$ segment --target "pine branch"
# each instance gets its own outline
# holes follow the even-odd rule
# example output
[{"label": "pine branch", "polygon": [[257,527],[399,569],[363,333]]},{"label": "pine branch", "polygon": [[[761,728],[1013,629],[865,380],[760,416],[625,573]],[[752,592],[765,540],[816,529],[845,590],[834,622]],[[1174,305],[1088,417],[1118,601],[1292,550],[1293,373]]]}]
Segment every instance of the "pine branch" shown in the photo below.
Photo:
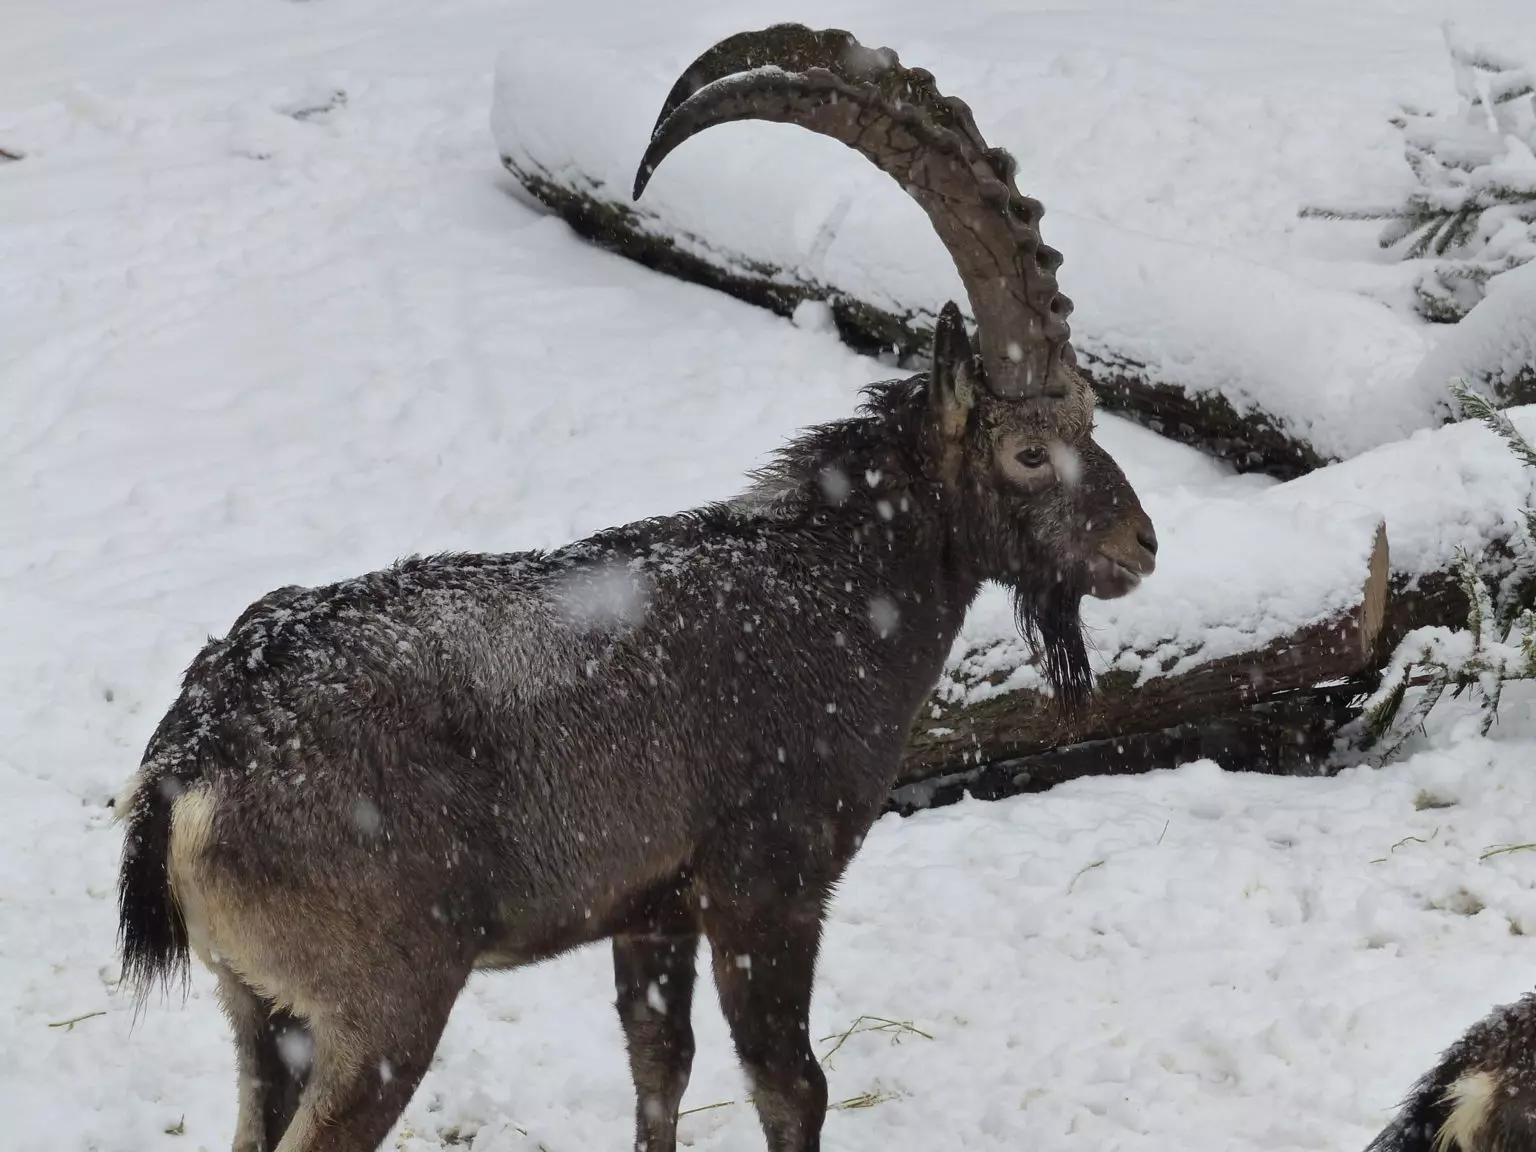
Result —
[{"label": "pine branch", "polygon": [[1523,70],[1523,66],[1511,57],[1505,56],[1485,47],[1474,47],[1456,43],[1447,36],[1448,50],[1454,62],[1469,68],[1487,72],[1498,73]]},{"label": "pine branch", "polygon": [[1410,212],[1405,210],[1393,223],[1384,228],[1378,239],[1378,246],[1384,250],[1392,248],[1431,221],[1431,216],[1416,211]]},{"label": "pine branch", "polygon": [[[1523,515],[1527,536],[1517,544],[1520,551],[1514,570],[1501,581],[1496,598],[1477,561],[1464,550],[1457,551],[1456,576],[1468,604],[1466,627],[1458,631],[1436,626],[1417,629],[1404,637],[1383,673],[1379,685],[1362,707],[1359,746],[1377,764],[1392,757],[1414,731],[1418,730],[1449,688],[1454,699],[1465,694],[1478,698],[1482,714],[1481,730],[1486,736],[1496,721],[1506,682],[1536,679],[1536,611],[1524,604],[1536,589],[1536,508],[1526,508]],[[1451,395],[1465,418],[1476,418],[1500,437],[1523,466],[1536,470],[1536,451],[1505,413],[1459,378],[1450,383]],[[1420,696],[1405,710],[1409,687],[1423,686]]]},{"label": "pine branch", "polygon": [[1446,221],[1444,217],[1432,220],[1419,236],[1408,248],[1405,253],[1405,258],[1413,259],[1422,257],[1426,255]]},{"label": "pine branch", "polygon": [[[1513,454],[1527,467],[1536,468],[1536,450],[1517,429],[1506,413],[1494,406],[1491,400],[1474,390],[1464,379],[1456,378],[1450,385],[1451,394],[1466,418],[1479,420],[1505,442]],[[1526,510],[1527,524],[1533,523],[1531,517],[1536,516],[1536,510]],[[1536,540],[1536,531],[1531,536]]]},{"label": "pine branch", "polygon": [[1479,190],[1479,199],[1485,198],[1495,204],[1536,205],[1536,186],[1523,188],[1507,185],[1498,184],[1486,186]]},{"label": "pine branch", "polygon": [[1483,648],[1485,639],[1485,625],[1492,613],[1492,606],[1485,587],[1468,553],[1463,549],[1458,549],[1456,561],[1458,580],[1469,603],[1467,630],[1471,635],[1474,649]]},{"label": "pine branch", "polygon": [[1461,248],[1477,227],[1480,212],[1473,203],[1469,202],[1449,218],[1435,247],[1436,256],[1444,256],[1448,250]]},{"label": "pine branch", "polygon": [[[1469,309],[1458,302],[1450,294],[1436,273],[1431,272],[1419,280],[1414,286],[1416,306],[1421,316],[1434,323],[1456,323],[1466,316]],[[1431,285],[1439,291],[1431,290]]]},{"label": "pine branch", "polygon": [[1405,215],[1405,210],[1401,208],[1342,208],[1327,206],[1305,206],[1298,211],[1301,218],[1311,218],[1338,221],[1369,221],[1402,219]]},{"label": "pine branch", "polygon": [[[1536,73],[1493,51],[1462,44],[1448,25],[1445,34],[1460,99],[1459,115],[1439,116],[1407,107],[1390,121],[1404,133],[1404,156],[1417,185],[1399,208],[1311,206],[1300,209],[1301,217],[1335,220],[1382,220],[1378,245],[1406,260],[1437,259],[1443,262],[1420,277],[1414,288],[1418,313],[1433,322],[1458,322],[1482,299],[1487,279],[1532,259],[1536,252],[1536,180],[1528,186],[1512,172],[1523,170],[1528,151],[1536,151],[1536,133],[1530,129],[1531,120],[1512,102],[1531,98],[1536,112]],[[1528,227],[1526,242],[1509,237],[1510,209]],[[1490,259],[1487,246],[1498,236],[1500,257]]]}]

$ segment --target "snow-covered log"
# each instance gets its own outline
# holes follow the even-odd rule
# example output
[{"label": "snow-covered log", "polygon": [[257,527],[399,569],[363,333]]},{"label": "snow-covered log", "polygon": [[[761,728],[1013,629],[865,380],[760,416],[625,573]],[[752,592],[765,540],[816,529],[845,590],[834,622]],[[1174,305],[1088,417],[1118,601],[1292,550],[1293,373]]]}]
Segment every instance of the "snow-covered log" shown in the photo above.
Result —
[{"label": "snow-covered log", "polygon": [[[525,189],[589,240],[660,272],[711,287],[787,316],[807,302],[829,307],[839,335],[850,345],[864,352],[892,352],[904,359],[928,354],[935,315],[930,309],[859,298],[844,289],[751,257],[714,248],[700,236],[685,237],[665,227],[655,215],[637,210],[578,175],[567,182],[503,155],[503,163]],[[1279,419],[1257,407],[1240,413],[1221,393],[1196,391],[1169,381],[1143,364],[1106,346],[1094,348],[1078,336],[1079,367],[1090,377],[1104,407],[1124,414],[1173,439],[1201,448],[1245,471],[1260,471],[1283,478],[1298,476],[1326,462],[1308,440],[1288,431]]]},{"label": "snow-covered log", "polygon": [[[913,752],[887,807],[904,814],[950,802],[968,794],[985,800],[1041,790],[1083,776],[1134,774],[1206,759],[1229,769],[1285,775],[1324,775],[1349,760],[1340,758],[1340,730],[1357,717],[1359,698],[1377,687],[1377,670],[1407,632],[1422,625],[1464,620],[1468,603],[1453,571],[1444,571],[1414,580],[1399,574],[1389,579],[1384,613],[1371,657],[1337,679],[1288,690],[1272,681],[1254,702],[1220,707],[1164,725],[1162,715],[1149,717],[1158,727],[1117,732],[977,764],[935,768],[920,761],[926,747],[921,733],[912,743]],[[1032,716],[1039,701],[1024,699],[1021,705]],[[1228,661],[1233,668],[1242,668],[1242,657]],[[1248,694],[1230,693],[1229,699],[1242,699]],[[1330,663],[1343,655],[1332,651]],[[1209,684],[1210,673],[1199,678]]]},{"label": "snow-covered log", "polygon": [[[663,272],[702,282],[787,315],[807,299],[827,302],[844,337],[860,347],[921,351],[942,303],[967,299],[948,257],[909,199],[881,173],[848,157],[835,142],[765,123],[704,135],[677,151],[636,205],[629,198],[634,171],[676,70],[685,62],[667,55],[689,47],[623,52],[530,39],[505,52],[498,70],[492,129],[504,164],[523,188],[593,241]],[[1288,478],[1437,424],[1449,415],[1443,384],[1410,380],[1426,348],[1421,328],[1379,303],[1213,247],[1177,242],[1071,212],[1073,205],[1046,197],[1045,239],[1067,257],[1058,279],[1075,302],[1074,345],[1106,403],[1173,438],[1197,445],[1241,468]],[[992,143],[1011,148],[1021,160],[1020,187],[1035,193],[1042,174],[1030,171],[1041,125],[1010,91],[1012,65],[1001,57],[985,71],[940,81],[968,100]]]},{"label": "snow-covered log", "polygon": [[[930,706],[915,728],[894,806],[906,808],[959,788],[990,795],[1040,788],[1073,776],[1148,770],[1206,756],[1228,767],[1275,772],[1321,771],[1351,697],[1363,691],[1407,631],[1425,624],[1464,624],[1467,604],[1453,572],[1458,551],[1498,560],[1522,531],[1523,509],[1536,500],[1531,473],[1480,423],[1460,423],[1415,436],[1240,499],[1161,502],[1151,508],[1163,541],[1159,571],[1135,594],[1109,605],[1086,600],[1084,614],[1095,646],[1101,696],[1085,715],[1066,723],[1043,695],[1001,596],[983,598],[971,617]],[[1523,433],[1536,433],[1536,405],[1508,412]]]},{"label": "snow-covered log", "polygon": [[[1181,653],[1175,646],[1132,645],[1109,657],[1110,670],[1100,675],[1097,695],[1081,713],[1068,718],[1046,695],[1033,691],[995,691],[1021,672],[1032,679],[1033,669],[994,669],[966,683],[958,677],[944,683],[911,738],[900,782],[905,783],[990,762],[1039,754],[1086,742],[1160,731],[1205,718],[1227,715],[1256,703],[1356,674],[1370,664],[1385,619],[1389,582],[1389,555],[1385,527],[1354,522],[1355,540],[1346,543],[1333,531],[1312,542],[1348,549],[1324,562],[1332,575],[1342,566],[1353,575],[1346,585],[1299,579],[1300,584],[1314,583],[1317,600],[1310,612],[1296,599],[1286,606],[1292,614],[1315,617],[1308,623],[1213,659],[1204,658],[1205,644]],[[1258,599],[1267,574],[1255,570],[1248,588]],[[992,653],[973,653],[972,666],[980,669],[994,660]],[[1233,621],[1227,628],[1248,629],[1252,623]],[[1246,635],[1262,636],[1262,624]]]}]

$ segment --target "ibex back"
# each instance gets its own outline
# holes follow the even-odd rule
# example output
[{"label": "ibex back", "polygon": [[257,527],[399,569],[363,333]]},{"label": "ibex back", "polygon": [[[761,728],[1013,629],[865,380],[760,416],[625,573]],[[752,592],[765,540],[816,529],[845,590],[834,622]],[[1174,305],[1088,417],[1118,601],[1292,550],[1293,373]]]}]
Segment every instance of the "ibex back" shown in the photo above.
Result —
[{"label": "ibex back", "polygon": [[611,530],[552,553],[428,557],[322,589],[282,588],[259,601],[195,659],[119,807],[128,824],[119,895],[125,975],[143,989],[186,969],[190,948],[216,973],[240,1069],[236,1152],[368,1152],[385,1137],[425,1072],[455,999],[474,968],[519,966],[609,936],[636,1093],[637,1149],[670,1152],[694,1048],[689,1020],[698,936],[708,938],[721,1003],[773,1152],[817,1149],[827,1091],[806,1030],[819,936],[828,898],[888,795],[909,730],[982,583],[1005,583],[1059,698],[1070,707],[1091,687],[1078,610],[1082,595],[1121,596],[1152,570],[1156,536],[1121,470],[1091,439],[1093,395],[1075,370],[1053,252],[1038,238],[1039,205],[1017,193],[1008,156],[985,145],[964,103],[938,94],[930,77],[839,32],[783,26],[730,38],[700,57],[671,92],[642,165],[636,193],[667,152],[711,123],[752,117],[793,122],[846,142],[898,179],[925,210],[956,259],[978,323],[975,349],[953,303],[939,316],[931,372],[871,387],[857,417],[805,432],[735,501]]}]

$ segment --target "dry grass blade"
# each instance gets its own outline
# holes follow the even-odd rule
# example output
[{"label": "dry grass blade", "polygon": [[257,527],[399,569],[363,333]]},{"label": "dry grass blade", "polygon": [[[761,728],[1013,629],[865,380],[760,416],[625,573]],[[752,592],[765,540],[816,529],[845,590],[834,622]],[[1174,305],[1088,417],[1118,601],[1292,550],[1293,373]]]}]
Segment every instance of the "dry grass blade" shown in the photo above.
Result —
[{"label": "dry grass blade", "polygon": [[73,1031],[74,1026],[80,1022],[107,1014],[105,1010],[98,1010],[56,1022],[51,1022],[46,1026],[50,1028],[63,1028],[69,1031]]},{"label": "dry grass blade", "polygon": [[882,1103],[901,1098],[899,1093],[875,1089],[828,1105],[830,1110],[853,1110],[870,1108]]},{"label": "dry grass blade", "polygon": [[733,1106],[738,1102],[735,1101],[724,1101],[679,1111],[678,1116],[679,1120],[690,1115],[723,1108]]},{"label": "dry grass blade", "polygon": [[1071,894],[1076,883],[1082,876],[1088,872],[1103,866],[1106,862],[1103,858],[1092,862],[1077,871],[1068,883],[1066,890],[1066,894]]},{"label": "dry grass blade", "polygon": [[836,1041],[832,1047],[819,1060],[823,1067],[830,1068],[832,1058],[852,1035],[868,1032],[882,1032],[891,1035],[893,1044],[899,1043],[904,1036],[909,1034],[932,1040],[933,1036],[915,1027],[911,1021],[897,1021],[867,1014],[858,1016],[845,1031],[822,1038],[820,1042]]},{"label": "dry grass blade", "polygon": [[1536,849],[1536,842],[1510,845],[1494,845],[1480,854],[1479,860],[1486,860],[1495,856],[1516,852]]},{"label": "dry grass blade", "polygon": [[1389,849],[1389,857],[1374,858],[1371,863],[1379,863],[1386,862],[1392,853],[1394,853],[1400,848],[1410,843],[1427,844],[1436,838],[1440,830],[1438,825],[1428,838],[1411,835],[1406,836],[1394,843]]}]

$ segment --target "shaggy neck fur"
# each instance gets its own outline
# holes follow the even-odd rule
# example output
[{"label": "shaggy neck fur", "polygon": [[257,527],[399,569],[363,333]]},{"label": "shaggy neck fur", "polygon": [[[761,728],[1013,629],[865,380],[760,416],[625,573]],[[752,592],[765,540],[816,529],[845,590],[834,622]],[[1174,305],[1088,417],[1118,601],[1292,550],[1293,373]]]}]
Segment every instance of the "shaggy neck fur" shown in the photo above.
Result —
[{"label": "shaggy neck fur", "polygon": [[753,484],[736,503],[778,519],[822,518],[834,510],[849,519],[880,519],[879,502],[903,495],[931,502],[942,501],[942,492],[923,476],[920,442],[924,411],[924,376],[908,380],[871,385],[862,390],[866,400],[857,416],[813,427],[777,451],[772,462],[752,474]]},{"label": "shaggy neck fur", "polygon": [[966,493],[948,492],[925,465],[927,376],[872,385],[863,390],[866,400],[857,417],[812,428],[778,451],[772,463],[753,474],[754,484],[736,501],[737,506],[780,520],[824,524],[831,519],[860,522],[909,547],[937,547],[941,568],[972,594],[984,580],[993,580],[1009,588],[1019,630],[1031,646],[1057,701],[1067,709],[1079,707],[1092,691],[1093,679],[1079,612],[1083,584],[1077,571],[1046,560],[1033,545],[1026,524],[1007,511],[992,486],[973,474],[962,479]]}]

